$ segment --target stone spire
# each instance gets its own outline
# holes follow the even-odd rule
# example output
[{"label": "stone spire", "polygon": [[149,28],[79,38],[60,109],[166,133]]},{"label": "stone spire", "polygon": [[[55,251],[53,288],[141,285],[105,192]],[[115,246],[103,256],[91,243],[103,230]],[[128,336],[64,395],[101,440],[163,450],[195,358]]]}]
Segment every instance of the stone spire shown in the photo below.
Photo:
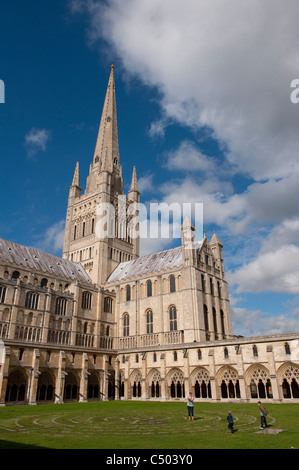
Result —
[{"label": "stone spire", "polygon": [[135,191],[140,192],[138,191],[137,176],[136,172],[136,168],[134,165],[133,170],[132,179],[131,184],[130,191]]},{"label": "stone spire", "polygon": [[114,67],[115,66],[111,65],[111,70],[103,108],[95,149],[93,161],[93,165],[100,171],[108,171],[112,173],[114,168],[119,168],[119,156],[118,133],[117,122],[116,99],[115,90]]},{"label": "stone spire", "polygon": [[77,161],[74,174],[72,184],[72,186],[76,186],[80,187],[79,178],[79,162]]}]

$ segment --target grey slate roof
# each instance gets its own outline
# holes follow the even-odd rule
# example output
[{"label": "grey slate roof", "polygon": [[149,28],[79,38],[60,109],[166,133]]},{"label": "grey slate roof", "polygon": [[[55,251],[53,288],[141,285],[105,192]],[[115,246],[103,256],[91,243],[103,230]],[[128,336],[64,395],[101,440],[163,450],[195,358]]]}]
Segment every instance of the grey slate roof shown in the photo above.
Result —
[{"label": "grey slate roof", "polygon": [[141,257],[135,260],[120,263],[108,278],[107,283],[119,281],[155,272],[182,265],[182,246],[175,248]]},{"label": "grey slate roof", "polygon": [[0,259],[8,263],[12,263],[21,267],[29,268],[33,270],[42,272],[62,278],[66,278],[72,280],[77,280],[81,282],[91,282],[91,280],[80,263],[76,263],[50,254],[45,253],[39,250],[14,243],[0,238]]}]

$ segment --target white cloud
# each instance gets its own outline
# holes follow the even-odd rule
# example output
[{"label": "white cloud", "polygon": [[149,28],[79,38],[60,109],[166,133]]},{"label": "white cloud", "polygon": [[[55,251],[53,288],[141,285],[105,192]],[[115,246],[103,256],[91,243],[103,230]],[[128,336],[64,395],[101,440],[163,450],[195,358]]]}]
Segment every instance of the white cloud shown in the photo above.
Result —
[{"label": "white cloud", "polygon": [[55,223],[48,228],[43,235],[39,237],[37,244],[37,248],[44,251],[60,256],[61,256],[62,252],[64,238],[65,226],[65,219]]},{"label": "white cloud", "polygon": [[[258,180],[288,176],[299,165],[297,156],[299,139],[297,127],[297,107],[290,102],[290,83],[296,73],[299,60],[299,51],[297,47],[299,36],[298,24],[299,12],[296,0],[287,0],[283,4],[278,0],[272,0],[243,2],[236,0],[206,2],[206,0],[150,0],[109,0],[105,3],[89,0],[83,4],[90,17],[89,38],[94,41],[103,36],[118,55],[128,73],[138,75],[143,82],[157,87],[160,92],[163,116],[195,128],[208,126],[219,141],[227,145],[227,156],[243,172]],[[84,8],[80,2],[80,12]],[[78,9],[78,0],[74,4]]]},{"label": "white cloud", "polygon": [[244,336],[256,336],[280,334],[298,331],[298,318],[292,313],[288,315],[284,314],[276,316],[260,310],[251,310],[246,308],[232,307],[231,309],[232,313],[233,333]]},{"label": "white cloud", "polygon": [[45,151],[49,140],[50,140],[51,136],[51,131],[47,129],[40,129],[33,127],[25,136],[25,142],[24,144],[27,149],[28,155],[28,156],[32,157],[33,156],[40,150]]}]

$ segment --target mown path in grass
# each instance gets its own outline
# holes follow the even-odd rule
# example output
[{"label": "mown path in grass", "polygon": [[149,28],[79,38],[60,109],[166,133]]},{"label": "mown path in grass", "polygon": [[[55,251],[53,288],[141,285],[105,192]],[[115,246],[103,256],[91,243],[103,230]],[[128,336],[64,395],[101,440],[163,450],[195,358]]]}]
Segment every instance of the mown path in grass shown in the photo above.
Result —
[{"label": "mown path in grass", "polygon": [[[187,421],[187,409],[185,403],[171,402],[133,402],[115,401],[113,402],[97,402],[81,404],[19,406],[0,408],[0,448],[22,448],[26,446],[34,448],[69,449],[236,449],[282,449],[299,448],[299,434],[298,419],[299,405],[291,404],[268,404],[269,413],[268,420],[269,428],[265,431],[260,432],[260,421],[258,407],[254,404],[225,404],[195,403],[195,421]],[[232,434],[228,431],[226,418],[228,409],[232,411],[236,433]]]}]

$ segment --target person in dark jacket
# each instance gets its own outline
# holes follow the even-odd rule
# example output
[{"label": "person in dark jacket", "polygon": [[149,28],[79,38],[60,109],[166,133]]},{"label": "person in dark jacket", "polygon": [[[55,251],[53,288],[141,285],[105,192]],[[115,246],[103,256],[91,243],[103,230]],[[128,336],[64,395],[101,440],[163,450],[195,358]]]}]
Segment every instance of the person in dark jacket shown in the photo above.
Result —
[{"label": "person in dark jacket", "polygon": [[234,434],[234,427],[233,429],[234,423],[233,418],[231,412],[232,411],[228,411],[227,419],[228,423],[228,428],[232,434],[233,432]]}]

